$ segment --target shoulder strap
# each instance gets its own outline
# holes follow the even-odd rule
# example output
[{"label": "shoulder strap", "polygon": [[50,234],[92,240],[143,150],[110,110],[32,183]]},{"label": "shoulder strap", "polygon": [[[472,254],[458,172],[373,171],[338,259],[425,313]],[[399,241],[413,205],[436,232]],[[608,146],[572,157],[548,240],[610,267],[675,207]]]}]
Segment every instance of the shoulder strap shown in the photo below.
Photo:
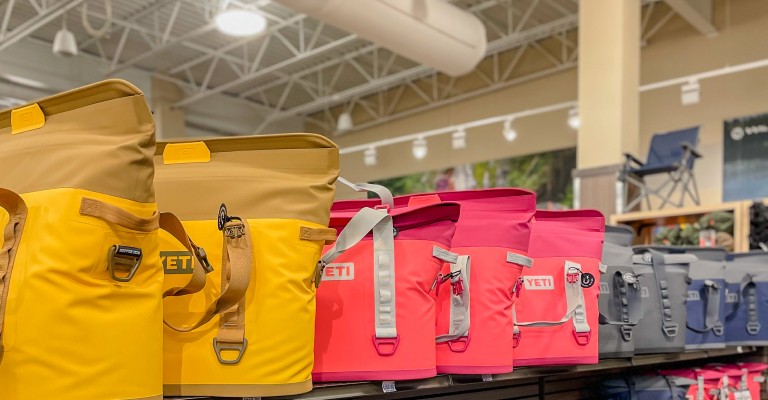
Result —
[{"label": "shoulder strap", "polygon": [[159,222],[160,229],[164,230],[170,234],[186,248],[194,257],[194,265],[191,277],[186,286],[170,288],[163,292],[163,298],[170,296],[183,296],[199,292],[205,286],[206,280],[205,275],[213,271],[212,267],[208,260],[204,249],[195,245],[193,241],[189,238],[181,222],[173,213],[160,213]]}]

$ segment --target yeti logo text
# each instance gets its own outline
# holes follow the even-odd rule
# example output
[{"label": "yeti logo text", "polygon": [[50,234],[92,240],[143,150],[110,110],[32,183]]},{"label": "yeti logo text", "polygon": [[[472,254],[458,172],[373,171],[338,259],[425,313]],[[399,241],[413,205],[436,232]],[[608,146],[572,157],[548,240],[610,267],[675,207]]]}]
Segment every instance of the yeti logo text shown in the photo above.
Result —
[{"label": "yeti logo text", "polygon": [[642,286],[641,289],[641,296],[642,298],[646,298],[650,297],[649,292],[649,291],[648,287]]},{"label": "yeti logo text", "polygon": [[192,256],[188,251],[164,251],[160,253],[161,262],[163,266],[165,274],[192,274],[193,263]]},{"label": "yeti logo text", "polygon": [[698,291],[688,291],[687,294],[687,300],[692,301],[699,301],[701,300],[700,295]]},{"label": "yeti logo text", "polygon": [[554,280],[552,276],[525,276],[524,279],[524,285],[526,290],[554,290]]},{"label": "yeti logo text", "polygon": [[354,280],[354,263],[333,263],[329,264],[324,268],[322,281],[329,281]]},{"label": "yeti logo text", "polygon": [[726,291],[726,303],[738,303],[739,301],[739,294],[736,292],[734,292]]}]

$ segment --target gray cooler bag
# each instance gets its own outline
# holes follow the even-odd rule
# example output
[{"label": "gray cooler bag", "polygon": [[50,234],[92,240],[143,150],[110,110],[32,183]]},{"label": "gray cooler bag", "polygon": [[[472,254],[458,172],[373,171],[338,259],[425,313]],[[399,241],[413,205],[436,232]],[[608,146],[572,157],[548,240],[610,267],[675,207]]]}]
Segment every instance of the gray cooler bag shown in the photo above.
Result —
[{"label": "gray cooler bag", "polygon": [[599,308],[600,312],[599,343],[599,358],[615,358],[632,357],[634,353],[633,333],[634,327],[642,317],[643,311],[640,287],[637,277],[634,272],[632,243],[634,234],[631,228],[626,226],[606,226],[602,260],[603,268],[600,280],[600,287]]},{"label": "gray cooler bag", "polygon": [[687,278],[689,263],[697,261],[696,256],[689,254],[664,254],[654,250],[645,248],[636,248],[634,258],[635,271],[639,277],[644,310],[643,317],[634,330],[633,336],[636,354],[666,353],[681,352],[685,350],[685,337],[683,330],[686,324],[686,310],[685,301],[688,287]]}]

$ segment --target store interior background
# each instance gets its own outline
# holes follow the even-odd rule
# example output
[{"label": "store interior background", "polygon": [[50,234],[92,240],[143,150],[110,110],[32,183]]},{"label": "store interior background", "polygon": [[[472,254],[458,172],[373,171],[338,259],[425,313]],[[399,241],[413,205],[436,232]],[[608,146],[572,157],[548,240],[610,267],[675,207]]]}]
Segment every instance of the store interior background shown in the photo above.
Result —
[{"label": "store interior background", "polygon": [[[649,2],[656,8],[644,25],[641,51],[640,86],[656,82],[768,58],[768,2],[761,0],[713,0],[713,21],[718,33],[711,37],[702,34],[663,2]],[[656,133],[697,125],[701,126],[699,150],[705,156],[694,168],[703,205],[722,202],[723,168],[723,120],[768,111],[768,75],[765,68],[700,80],[701,95],[699,104],[681,105],[679,85],[640,93],[639,128],[639,147],[633,152],[644,160],[651,136]],[[529,46],[511,75],[523,77],[519,83],[407,116],[338,135],[301,117],[288,118],[266,126],[262,131],[270,133],[309,131],[326,134],[342,148],[402,135],[553,104],[577,100],[577,70],[574,65],[555,66],[546,56]],[[451,149],[451,134],[429,138],[428,155],[417,161],[411,154],[411,142],[379,147],[377,166],[364,166],[362,152],[342,155],[342,174],[352,181],[372,181],[428,171],[440,170],[462,164],[514,157],[576,147],[577,133],[567,125],[568,109],[517,119],[513,122],[519,137],[511,143],[503,139],[501,123],[468,130],[467,148],[457,150]],[[180,89],[165,81],[153,78],[152,73],[131,66],[114,75],[131,81],[147,93],[154,109],[160,138],[225,134],[251,134],[269,112],[246,105],[222,94],[213,95],[184,109],[173,109],[167,105],[180,96]],[[0,52],[0,71],[44,83],[45,88],[33,88],[0,79],[0,93],[15,98],[30,100],[91,82],[110,66],[92,54],[63,59],[52,54],[48,43],[28,37]],[[418,93],[405,89],[398,107],[408,108],[419,103]],[[480,74],[473,73],[457,79],[455,86],[482,86]],[[553,37],[547,37],[536,42],[553,53],[559,52],[561,42]],[[359,106],[351,113],[357,127],[370,118]],[[514,48],[498,54],[499,59],[512,59],[521,48]],[[576,28],[563,33],[570,42],[577,43]],[[341,188],[337,197],[346,198],[361,195]],[[486,58],[478,68],[487,72],[489,62]],[[657,23],[660,29],[649,32]],[[341,113],[340,106],[332,112]]]}]

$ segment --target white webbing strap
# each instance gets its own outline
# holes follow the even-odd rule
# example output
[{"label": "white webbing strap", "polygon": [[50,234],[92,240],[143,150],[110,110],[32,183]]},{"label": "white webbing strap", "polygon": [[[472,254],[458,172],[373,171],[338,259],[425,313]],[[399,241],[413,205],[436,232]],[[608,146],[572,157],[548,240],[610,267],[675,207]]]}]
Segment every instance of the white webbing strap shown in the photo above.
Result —
[{"label": "white webbing strap", "polygon": [[587,321],[583,291],[581,284],[581,276],[582,272],[581,265],[577,263],[569,261],[565,261],[563,270],[566,301],[566,313],[560,320],[554,321],[540,321],[518,322],[516,318],[516,312],[513,305],[513,317],[515,326],[515,330],[514,334],[518,337],[517,342],[519,342],[519,337],[520,333],[517,326],[542,327],[557,326],[561,325],[571,319],[574,326],[574,337],[579,345],[587,345],[591,339],[591,329]]},{"label": "white webbing strap", "polygon": [[377,339],[398,337],[396,326],[395,277],[394,238],[394,228],[391,216],[387,217],[373,227],[374,255],[375,325],[376,331],[375,335]]},{"label": "white webbing strap", "polygon": [[347,180],[342,177],[338,177],[337,180],[341,183],[349,187],[353,190],[357,192],[370,192],[376,194],[381,200],[383,205],[388,205],[394,209],[394,203],[393,196],[390,190],[383,186],[374,184],[366,183],[359,183],[355,184]]},{"label": "white webbing strap", "polygon": [[[449,333],[437,336],[436,341],[439,343],[455,340],[462,337],[468,337],[470,325],[470,257],[465,255],[463,256],[458,256],[455,261],[450,264],[451,295],[450,300],[450,318]],[[443,250],[435,247],[435,249]]]}]

